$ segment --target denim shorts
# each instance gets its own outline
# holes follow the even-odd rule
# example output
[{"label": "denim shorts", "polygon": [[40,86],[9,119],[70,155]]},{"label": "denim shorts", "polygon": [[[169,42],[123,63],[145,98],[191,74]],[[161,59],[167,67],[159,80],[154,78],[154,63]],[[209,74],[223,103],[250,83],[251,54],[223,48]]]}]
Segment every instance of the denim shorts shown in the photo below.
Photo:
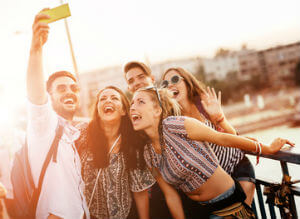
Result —
[{"label": "denim shorts", "polygon": [[223,193],[212,199],[207,201],[200,201],[197,203],[202,204],[211,204],[215,203],[219,201],[227,198],[233,194],[235,190],[235,185],[232,186],[232,187]]},{"label": "denim shorts", "polygon": [[245,155],[244,157],[237,165],[234,169],[233,173],[230,175],[238,181],[248,181],[254,183],[255,183],[255,172],[253,166],[249,160]]}]

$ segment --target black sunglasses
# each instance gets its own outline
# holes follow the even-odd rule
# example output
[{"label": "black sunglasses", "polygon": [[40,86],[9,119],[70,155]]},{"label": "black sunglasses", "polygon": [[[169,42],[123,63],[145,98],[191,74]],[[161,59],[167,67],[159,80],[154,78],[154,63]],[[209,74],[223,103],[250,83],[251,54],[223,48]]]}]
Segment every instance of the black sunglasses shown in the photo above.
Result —
[{"label": "black sunglasses", "polygon": [[168,84],[172,84],[174,85],[180,82],[181,79],[184,79],[178,75],[173,75],[175,76],[171,77],[170,81],[166,80],[163,80],[161,83],[160,87],[162,88],[166,88],[170,85]]},{"label": "black sunglasses", "polygon": [[149,86],[151,87],[146,87],[139,89],[142,90],[155,90],[156,95],[159,102],[160,107],[162,108],[162,104],[160,95],[157,88],[154,86]]},{"label": "black sunglasses", "polygon": [[69,87],[70,90],[75,93],[79,92],[79,90],[80,90],[78,85],[77,84],[73,84],[69,85],[69,86],[65,84],[61,84],[57,86],[56,89],[57,92],[62,93],[66,92],[67,88],[68,87]]}]

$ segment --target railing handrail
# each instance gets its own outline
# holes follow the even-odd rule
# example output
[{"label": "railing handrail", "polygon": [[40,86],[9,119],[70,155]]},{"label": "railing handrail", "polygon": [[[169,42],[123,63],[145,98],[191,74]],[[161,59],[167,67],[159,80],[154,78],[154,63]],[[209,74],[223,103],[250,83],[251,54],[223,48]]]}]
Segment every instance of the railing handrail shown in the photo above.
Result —
[{"label": "railing handrail", "polygon": [[[279,151],[275,154],[269,155],[264,155],[262,154],[259,156],[275,160],[287,162],[289,163],[300,164],[300,154],[298,153],[293,152],[293,149],[292,149],[288,151]],[[245,151],[246,154],[248,154],[256,156],[257,155],[253,152]]]},{"label": "railing handrail", "polygon": [[[296,150],[292,148],[292,149],[284,151],[280,151],[275,154],[269,155],[259,155],[262,157],[279,161],[280,163],[283,176],[284,176],[282,180],[283,186],[287,181],[289,184],[289,178],[286,178],[286,176],[289,176],[289,172],[287,163],[300,164],[300,154],[293,151]],[[294,196],[300,196],[300,187],[295,185],[289,185],[290,192],[289,199],[289,209],[287,213],[285,207],[279,207],[281,218],[286,218],[286,215],[289,214],[289,219],[291,215],[293,219],[294,218],[298,218],[297,211],[297,207],[295,201]],[[257,195],[260,211],[260,215],[262,219],[267,219],[266,210],[264,204],[263,198],[263,194],[260,186],[269,186],[275,183],[268,180],[260,179],[256,176],[256,187]],[[275,219],[276,217],[274,206],[272,203],[268,203],[271,219]],[[253,201],[252,206],[257,215],[258,212],[255,203]],[[246,152],[246,154],[252,155],[256,156],[256,154],[252,152]]]}]

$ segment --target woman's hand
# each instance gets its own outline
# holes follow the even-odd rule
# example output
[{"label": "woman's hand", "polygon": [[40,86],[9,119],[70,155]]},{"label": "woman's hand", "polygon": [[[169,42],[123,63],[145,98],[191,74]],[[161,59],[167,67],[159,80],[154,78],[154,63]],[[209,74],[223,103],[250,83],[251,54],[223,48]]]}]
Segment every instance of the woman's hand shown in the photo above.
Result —
[{"label": "woman's hand", "polygon": [[214,88],[207,87],[207,89],[205,90],[203,95],[201,95],[201,102],[205,110],[208,114],[212,122],[217,123],[218,123],[218,121],[224,117],[224,114],[221,105],[221,91],[218,92],[218,96],[217,96],[215,91]]},{"label": "woman's hand", "polygon": [[273,154],[277,152],[286,144],[287,144],[293,147],[295,144],[286,139],[280,138],[276,138],[271,144],[269,148],[268,149],[269,154]]}]

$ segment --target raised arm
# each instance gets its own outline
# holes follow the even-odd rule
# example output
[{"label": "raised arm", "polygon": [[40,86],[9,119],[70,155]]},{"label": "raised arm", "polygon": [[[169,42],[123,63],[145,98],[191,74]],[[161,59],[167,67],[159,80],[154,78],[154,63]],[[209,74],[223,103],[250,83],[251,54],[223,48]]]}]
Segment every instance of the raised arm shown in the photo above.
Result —
[{"label": "raised arm", "polygon": [[35,18],[32,28],[32,40],[31,44],[29,60],[27,72],[27,94],[29,99],[33,104],[40,105],[44,104],[47,100],[47,96],[44,78],[43,73],[42,52],[43,46],[47,40],[49,28],[48,24],[40,22],[41,19],[46,19],[50,16],[42,14],[38,14]]},{"label": "raised arm", "polygon": [[153,168],[154,174],[154,176],[156,180],[164,194],[168,207],[174,219],[183,219],[185,218],[183,209],[181,199],[178,193],[177,192],[171,185],[164,181],[164,180],[159,172],[156,168]]},{"label": "raised arm", "polygon": [[202,101],[201,102],[205,110],[209,116],[212,122],[217,126],[219,126],[224,129],[225,132],[231,134],[237,134],[236,131],[226,118],[222,108],[221,105],[221,91],[218,92],[218,97],[215,92],[214,88],[207,87],[206,91],[201,96]]},{"label": "raised arm", "polygon": [[[188,137],[191,139],[199,141],[205,141],[217,144],[218,145],[230,147],[235,147],[239,148],[243,150],[254,151],[255,153],[257,147],[255,142],[247,138],[230,134],[215,131],[201,122],[195,119],[191,118],[186,118],[184,124]],[[266,154],[271,154],[275,153],[281,149],[286,143],[294,147],[294,143],[292,143],[286,139],[276,138],[270,146],[265,145],[261,144],[262,148],[261,153]]]}]

